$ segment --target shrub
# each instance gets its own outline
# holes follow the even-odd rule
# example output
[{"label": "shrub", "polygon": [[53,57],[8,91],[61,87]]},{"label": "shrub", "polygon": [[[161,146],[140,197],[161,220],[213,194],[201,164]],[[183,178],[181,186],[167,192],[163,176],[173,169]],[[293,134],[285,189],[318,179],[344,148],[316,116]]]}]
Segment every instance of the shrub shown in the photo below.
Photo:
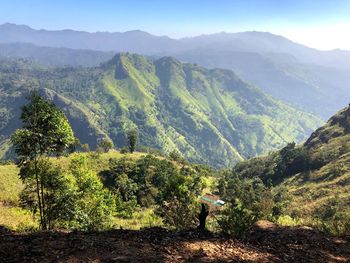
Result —
[{"label": "shrub", "polygon": [[112,141],[106,138],[104,138],[100,140],[98,144],[98,148],[100,148],[106,153],[114,147],[114,145]]},{"label": "shrub", "polygon": [[243,236],[245,232],[249,229],[256,220],[256,217],[252,211],[243,207],[242,203],[237,198],[235,203],[227,206],[222,212],[218,219],[218,223],[220,228],[222,232],[231,236],[239,237]]},{"label": "shrub", "polygon": [[197,225],[197,216],[199,211],[198,207],[197,202],[190,197],[188,198],[179,198],[175,197],[170,200],[163,202],[156,211],[156,215],[157,214],[161,216],[165,224],[176,229],[186,229],[194,227]]},{"label": "shrub", "polygon": [[120,149],[120,153],[125,154],[129,153],[129,148],[125,146]]},{"label": "shrub", "polygon": [[116,209],[115,197],[105,188],[96,174],[88,167],[86,156],[78,155],[72,159],[70,167],[70,173],[75,179],[77,187],[77,200],[75,203],[76,207],[75,216],[73,224],[73,227],[78,229],[91,231],[94,230],[101,230],[110,228],[113,223],[113,219]]}]

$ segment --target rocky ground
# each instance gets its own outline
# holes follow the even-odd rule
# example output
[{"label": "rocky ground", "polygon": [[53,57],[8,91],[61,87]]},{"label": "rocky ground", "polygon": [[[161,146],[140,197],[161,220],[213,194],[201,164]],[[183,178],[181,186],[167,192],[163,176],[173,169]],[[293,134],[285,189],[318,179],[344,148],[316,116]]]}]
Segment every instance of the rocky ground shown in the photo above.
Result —
[{"label": "rocky ground", "polygon": [[3,229],[0,235],[0,262],[260,262],[350,262],[350,238],[333,238],[305,227],[280,227],[266,221],[259,221],[251,230],[246,237],[239,240],[216,236],[210,233],[200,233],[195,230],[189,231],[173,232],[160,228],[152,228],[139,231],[117,230],[95,233],[69,232],[42,232],[27,234],[19,234],[8,232]]}]

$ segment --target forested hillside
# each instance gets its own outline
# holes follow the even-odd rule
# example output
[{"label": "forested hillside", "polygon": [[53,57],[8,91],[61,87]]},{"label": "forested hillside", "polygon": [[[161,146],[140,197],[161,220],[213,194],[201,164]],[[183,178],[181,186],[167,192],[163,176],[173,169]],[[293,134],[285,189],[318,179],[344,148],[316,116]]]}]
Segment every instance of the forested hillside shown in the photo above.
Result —
[{"label": "forested hillside", "polygon": [[50,98],[66,112],[75,133],[83,143],[87,143],[94,149],[99,138],[106,137],[111,139],[117,147],[125,146],[125,130],[138,129],[141,145],[159,149],[167,153],[174,151],[181,152],[188,160],[219,166],[230,165],[245,158],[277,149],[292,141],[301,142],[321,123],[319,119],[276,100],[239,79],[232,71],[219,69],[209,70],[192,64],[182,63],[170,57],[166,57],[156,60],[151,60],[139,55],[117,54],[113,59],[99,67],[91,68],[50,68],[25,60],[3,60],[0,65],[1,101],[1,145],[3,156],[10,156],[8,138],[19,125],[18,119],[20,107],[24,102],[24,97],[30,88],[39,88],[44,95]]},{"label": "forested hillside", "polygon": [[254,158],[236,165],[231,173],[227,175],[222,183],[227,186],[236,178],[260,178],[267,185],[273,185],[276,190],[284,192],[280,197],[288,202],[288,209],[283,212],[290,217],[287,223],[316,225],[333,234],[347,234],[350,228],[349,222],[350,182],[349,166],[350,160],[350,106],[335,114],[323,127],[316,130],[304,144],[300,145],[290,144],[278,151],[265,156]]}]

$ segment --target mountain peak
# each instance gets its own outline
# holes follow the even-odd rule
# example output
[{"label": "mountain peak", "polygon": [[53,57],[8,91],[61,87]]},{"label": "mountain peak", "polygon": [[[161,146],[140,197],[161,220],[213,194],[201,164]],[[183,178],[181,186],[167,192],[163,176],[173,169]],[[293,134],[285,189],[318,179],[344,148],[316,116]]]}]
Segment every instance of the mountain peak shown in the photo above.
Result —
[{"label": "mountain peak", "polygon": [[1,25],[0,24],[0,28],[8,30],[33,30],[32,28],[26,25],[20,25],[12,23],[5,23]]}]

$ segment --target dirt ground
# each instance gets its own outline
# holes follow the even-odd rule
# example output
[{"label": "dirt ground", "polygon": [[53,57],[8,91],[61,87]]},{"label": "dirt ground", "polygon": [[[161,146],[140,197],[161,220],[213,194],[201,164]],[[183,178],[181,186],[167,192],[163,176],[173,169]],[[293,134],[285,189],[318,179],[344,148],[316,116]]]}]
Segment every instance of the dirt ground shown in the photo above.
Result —
[{"label": "dirt ground", "polygon": [[350,238],[338,238],[330,237],[306,227],[279,227],[267,221],[259,221],[245,237],[239,240],[227,238],[209,233],[201,233],[195,230],[173,232],[160,228],[151,228],[138,231],[124,230],[117,230],[95,233],[73,232],[42,232],[26,234],[18,234],[0,230],[0,262],[170,262],[280,262],[350,262]]}]

